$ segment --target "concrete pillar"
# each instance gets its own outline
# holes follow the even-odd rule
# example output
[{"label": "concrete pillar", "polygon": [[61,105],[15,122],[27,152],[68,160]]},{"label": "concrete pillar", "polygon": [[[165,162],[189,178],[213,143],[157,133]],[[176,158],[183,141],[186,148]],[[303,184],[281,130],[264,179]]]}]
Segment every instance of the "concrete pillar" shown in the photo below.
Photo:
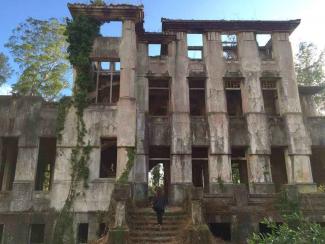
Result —
[{"label": "concrete pillar", "polygon": [[136,111],[135,88],[135,71],[137,59],[136,34],[135,31],[135,23],[130,20],[123,20],[123,29],[120,47],[120,61],[121,65],[120,72],[120,97],[118,102],[117,127],[117,167],[116,179],[118,179],[124,171],[128,160],[127,152],[128,148],[135,147],[136,123]]},{"label": "concrete pillar", "polygon": [[238,34],[238,40],[239,58],[241,71],[245,79],[244,80],[241,85],[243,108],[244,115],[247,121],[249,141],[248,160],[248,171],[249,191],[252,193],[261,193],[274,192],[274,185],[272,184],[272,180],[270,162],[270,147],[268,125],[267,117],[264,111],[264,104],[260,81],[261,73],[261,64],[254,32],[243,32]]},{"label": "concrete pillar", "polygon": [[287,172],[289,184],[298,184],[298,190],[306,192],[313,192],[317,190],[313,180],[310,161],[311,148],[311,140],[304,124],[299,95],[294,66],[291,45],[289,39],[289,33],[273,33],[272,37],[273,53],[274,57],[277,62],[281,78],[279,85],[279,94],[280,112],[285,121],[288,141]]},{"label": "concrete pillar", "polygon": [[231,166],[231,162],[229,156],[230,152],[229,139],[229,119],[227,114],[226,99],[223,77],[226,71],[220,33],[214,32],[207,32],[203,37],[204,59],[206,67],[207,76],[206,85],[206,97],[207,117],[209,129],[210,150],[209,151],[209,191],[212,193],[228,191],[230,190],[232,185]]},{"label": "concrete pillar", "polygon": [[137,113],[137,135],[136,139],[137,143],[136,158],[135,164],[133,170],[134,193],[133,196],[135,200],[140,202],[145,200],[147,196],[148,182],[148,148],[147,117],[146,115],[148,111],[148,80],[146,76],[147,74],[149,62],[148,53],[148,47],[147,43],[138,43],[137,62],[137,82],[136,87]]},{"label": "concrete pillar", "polygon": [[171,88],[171,143],[171,177],[170,196],[169,201],[173,204],[178,204],[184,201],[185,195],[185,187],[192,184],[191,148],[190,118],[189,111],[189,91],[187,79],[188,73],[187,42],[186,33],[181,32],[177,34],[177,41],[169,44],[168,63],[168,70],[172,77]]}]

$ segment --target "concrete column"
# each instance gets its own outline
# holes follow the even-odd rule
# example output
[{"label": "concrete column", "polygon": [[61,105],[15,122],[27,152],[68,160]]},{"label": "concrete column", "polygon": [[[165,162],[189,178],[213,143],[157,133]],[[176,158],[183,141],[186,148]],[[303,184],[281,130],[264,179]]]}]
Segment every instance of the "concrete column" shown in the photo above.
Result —
[{"label": "concrete column", "polygon": [[148,47],[147,43],[138,43],[137,64],[137,82],[136,86],[137,114],[137,135],[136,139],[137,143],[136,158],[135,164],[133,170],[134,194],[133,194],[136,201],[141,201],[145,200],[147,196],[148,180],[148,142],[147,123],[148,101],[148,80],[146,76],[147,74],[149,62],[148,53]]},{"label": "concrete column", "polygon": [[281,78],[279,86],[279,94],[280,112],[285,121],[288,140],[287,171],[288,179],[289,184],[298,184],[298,190],[306,192],[312,192],[316,191],[316,186],[313,182],[310,160],[311,148],[311,141],[305,126],[302,113],[298,89],[294,67],[291,45],[289,41],[289,33],[273,33],[272,37],[273,53],[274,57],[277,62]]},{"label": "concrete column", "polygon": [[241,85],[243,107],[243,111],[247,122],[250,143],[248,153],[248,171],[249,191],[252,193],[261,193],[274,192],[274,185],[272,184],[272,180],[270,162],[270,147],[268,125],[267,118],[264,109],[264,104],[260,81],[261,73],[261,65],[255,36],[253,32],[243,32],[238,34],[238,40],[239,56],[241,71],[245,78]]},{"label": "concrete column", "polygon": [[130,148],[135,147],[136,123],[136,111],[135,88],[135,70],[137,59],[136,34],[135,31],[135,23],[130,20],[125,20],[123,23],[123,29],[120,47],[120,61],[121,65],[120,72],[120,97],[118,102],[117,127],[117,148],[118,146],[117,155],[117,172],[116,179],[118,179],[125,169],[128,160],[127,153],[127,149]]},{"label": "concrete column", "polygon": [[207,73],[206,88],[206,97],[207,117],[209,129],[210,150],[209,151],[209,191],[212,193],[228,191],[230,190],[232,185],[231,166],[231,162],[229,156],[230,151],[229,140],[229,119],[227,113],[226,100],[223,77],[226,69],[223,57],[223,52],[220,33],[214,32],[208,32],[203,37],[204,59]]},{"label": "concrete column", "polygon": [[187,79],[188,73],[187,42],[186,33],[180,32],[182,33],[177,33],[177,38],[176,43],[169,44],[168,63],[168,69],[172,77],[171,88],[171,138],[171,178],[170,197],[169,199],[172,204],[179,204],[185,199],[185,191],[186,185],[192,185],[191,147],[190,119],[189,110],[189,91]]}]

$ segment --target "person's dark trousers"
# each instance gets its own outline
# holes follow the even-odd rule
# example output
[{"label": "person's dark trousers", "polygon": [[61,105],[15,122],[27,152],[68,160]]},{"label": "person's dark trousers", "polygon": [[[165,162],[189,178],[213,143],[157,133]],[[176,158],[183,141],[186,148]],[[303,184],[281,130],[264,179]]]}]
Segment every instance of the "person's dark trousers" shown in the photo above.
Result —
[{"label": "person's dark trousers", "polygon": [[156,211],[157,219],[158,224],[162,225],[163,223],[163,217],[164,211],[160,210],[158,210]]}]

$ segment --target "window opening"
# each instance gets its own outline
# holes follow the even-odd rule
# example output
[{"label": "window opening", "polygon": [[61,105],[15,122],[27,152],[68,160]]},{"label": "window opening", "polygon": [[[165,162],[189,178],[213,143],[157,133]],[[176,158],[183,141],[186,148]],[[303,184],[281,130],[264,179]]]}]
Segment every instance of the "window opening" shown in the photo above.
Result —
[{"label": "window opening", "polygon": [[117,156],[117,142],[116,138],[112,139],[112,138],[109,139],[105,138],[101,138],[101,148],[100,169],[100,178],[103,178],[116,177]]},{"label": "window opening", "polygon": [[232,148],[231,151],[231,156],[232,176],[232,180],[234,184],[248,184],[248,176],[247,165],[246,152],[246,148]]},{"label": "window opening", "polygon": [[112,21],[105,23],[101,25],[100,30],[100,32],[101,36],[106,37],[122,37],[122,22],[120,21]]},{"label": "window opening", "polygon": [[241,95],[240,80],[225,80],[226,99],[227,103],[227,107],[228,115],[231,116],[235,116],[239,117],[242,116],[242,100]]},{"label": "window opening", "polygon": [[15,176],[16,167],[18,151],[18,138],[12,137],[5,137],[1,139],[2,147],[2,149],[0,161],[0,190],[3,191],[8,191],[12,190],[14,180]]},{"label": "window opening", "polygon": [[203,55],[203,39],[202,34],[187,34],[188,55],[188,58],[192,59],[201,60]]},{"label": "window opening", "polygon": [[149,115],[154,116],[167,116],[169,111],[169,81],[167,80],[149,80]]},{"label": "window opening", "polygon": [[270,160],[272,176],[272,180],[275,186],[276,191],[280,191],[283,185],[288,183],[287,178],[286,166],[285,159],[285,152],[286,148],[280,147],[272,147],[271,149],[271,153]]},{"label": "window opening", "polygon": [[93,68],[93,77],[95,90],[89,93],[89,98],[92,103],[97,103],[112,104],[110,105],[116,104],[119,99],[120,79],[120,62],[106,61],[102,61],[100,62],[94,62],[92,66]]},{"label": "window opening", "polygon": [[190,110],[190,115],[195,116],[201,116],[205,115],[205,106],[206,108],[205,101],[205,80],[196,80],[190,79],[189,82],[189,90]]},{"label": "window opening", "polygon": [[35,190],[40,191],[49,191],[51,188],[53,178],[54,168],[56,156],[56,138],[40,138],[39,142],[39,146],[38,159],[36,177],[35,186]]},{"label": "window opening", "polygon": [[228,61],[233,60],[237,60],[238,58],[237,39],[237,38],[236,34],[222,34],[221,37],[222,46],[223,50],[223,55],[224,59]]},{"label": "window opening", "polygon": [[193,185],[196,187],[203,187],[204,191],[208,191],[209,182],[208,167],[208,148],[206,147],[192,147],[192,177]]},{"label": "window opening", "polygon": [[256,41],[258,46],[259,54],[262,60],[265,60],[272,59],[272,39],[271,34],[256,34]]},{"label": "window opening", "polygon": [[264,105],[266,114],[275,116],[279,114],[278,96],[277,93],[276,81],[262,80],[261,82],[263,97]]},{"label": "window opening", "polygon": [[161,44],[148,44],[148,53],[149,57],[157,57],[161,56]]}]

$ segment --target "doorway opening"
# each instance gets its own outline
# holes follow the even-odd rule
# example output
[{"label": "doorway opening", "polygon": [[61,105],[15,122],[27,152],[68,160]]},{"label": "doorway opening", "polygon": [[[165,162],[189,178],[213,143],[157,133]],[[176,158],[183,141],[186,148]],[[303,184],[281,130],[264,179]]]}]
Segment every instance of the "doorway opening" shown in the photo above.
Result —
[{"label": "doorway opening", "polygon": [[160,187],[164,192],[165,197],[168,198],[168,192],[170,181],[170,150],[168,146],[151,146],[149,149],[149,158],[148,181],[148,199],[152,198],[155,194],[157,188]]}]

